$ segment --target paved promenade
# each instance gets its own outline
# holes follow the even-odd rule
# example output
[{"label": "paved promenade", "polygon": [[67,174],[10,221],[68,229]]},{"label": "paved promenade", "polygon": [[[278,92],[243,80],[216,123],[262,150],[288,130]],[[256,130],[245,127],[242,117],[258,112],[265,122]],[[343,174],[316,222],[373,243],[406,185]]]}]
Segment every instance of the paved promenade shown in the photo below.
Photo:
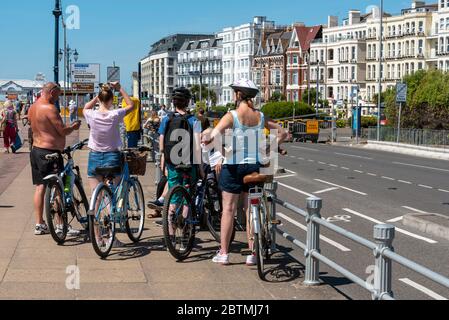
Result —
[{"label": "paved promenade", "polygon": [[[212,264],[210,260],[219,246],[203,231],[190,259],[182,263],[177,263],[165,250],[162,238],[162,229],[152,220],[146,220],[146,228],[142,241],[139,245],[131,245],[125,235],[119,235],[119,239],[124,243],[124,247],[114,249],[110,258],[103,262],[96,256],[90,243],[86,243],[83,237],[71,239],[63,246],[57,246],[49,236],[37,237],[33,235],[34,223],[32,197],[31,172],[28,163],[11,178],[11,175],[3,176],[8,167],[5,161],[11,161],[10,156],[0,155],[1,183],[8,183],[0,192],[0,299],[134,299],[143,300],[160,299],[258,299],[344,299],[335,289],[326,285],[314,288],[307,288],[302,285],[304,268],[301,264],[283,254],[276,255],[273,264],[273,272],[268,276],[269,282],[262,282],[258,279],[256,269],[244,266],[245,258],[239,252],[245,246],[237,241],[231,260],[232,266],[224,267]],[[147,201],[154,193],[154,164],[149,164],[149,174],[140,180],[144,187]],[[85,176],[88,151],[78,152],[76,160]],[[79,134],[80,139],[88,137],[88,130],[84,127]],[[79,270],[79,289],[70,285],[76,282],[69,281],[77,278]],[[239,234],[237,238],[244,241],[244,234]]]}]

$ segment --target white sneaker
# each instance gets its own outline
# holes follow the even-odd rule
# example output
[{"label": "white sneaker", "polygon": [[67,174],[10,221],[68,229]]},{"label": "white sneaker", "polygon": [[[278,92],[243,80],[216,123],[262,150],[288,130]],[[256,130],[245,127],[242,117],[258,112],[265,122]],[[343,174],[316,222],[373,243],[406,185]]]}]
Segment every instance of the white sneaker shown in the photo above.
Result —
[{"label": "white sneaker", "polygon": [[215,263],[225,265],[229,265],[229,255],[222,254],[219,252],[217,252],[216,256],[212,259],[213,263]]},{"label": "white sneaker", "polygon": [[35,230],[35,235],[37,236],[46,235],[50,233],[50,232],[47,225],[45,223],[41,225],[36,225]]},{"label": "white sneaker", "polygon": [[257,259],[255,255],[253,254],[248,256],[247,255],[246,264],[248,266],[253,266],[257,265]]},{"label": "white sneaker", "polygon": [[75,229],[71,226],[68,226],[68,230],[67,235],[73,237],[75,237],[79,236],[81,232],[80,231]]},{"label": "white sneaker", "polygon": [[64,231],[63,230],[64,226],[63,228],[63,225],[57,225],[55,231],[58,236],[62,235]]}]

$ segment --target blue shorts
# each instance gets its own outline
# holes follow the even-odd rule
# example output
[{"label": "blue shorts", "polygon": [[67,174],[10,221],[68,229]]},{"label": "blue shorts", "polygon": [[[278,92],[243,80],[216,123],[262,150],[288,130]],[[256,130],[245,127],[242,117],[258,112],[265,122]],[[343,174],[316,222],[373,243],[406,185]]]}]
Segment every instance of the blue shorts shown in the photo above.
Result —
[{"label": "blue shorts", "polygon": [[[92,178],[96,177],[96,168],[111,167],[122,167],[122,157],[120,152],[108,152],[104,153],[91,151],[89,155],[88,170],[88,177]],[[119,176],[121,175],[116,175]]]},{"label": "blue shorts", "polygon": [[219,177],[219,183],[220,189],[224,192],[232,194],[240,194],[243,192],[249,192],[249,186],[245,186],[243,181],[245,176],[249,175],[253,173],[260,172],[261,164],[244,164],[242,165],[224,165],[222,169],[221,173]]},{"label": "blue shorts", "polygon": [[139,131],[135,131],[133,132],[127,132],[128,148],[137,148],[138,146],[139,141],[141,138],[141,132]]}]

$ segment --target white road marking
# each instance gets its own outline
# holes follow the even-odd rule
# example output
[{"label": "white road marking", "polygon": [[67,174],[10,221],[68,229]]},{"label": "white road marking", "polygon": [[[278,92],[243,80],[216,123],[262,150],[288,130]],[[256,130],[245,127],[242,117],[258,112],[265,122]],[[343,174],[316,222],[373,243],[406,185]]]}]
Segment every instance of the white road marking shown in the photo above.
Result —
[{"label": "white road marking", "polygon": [[406,206],[402,206],[402,208],[412,211],[416,212],[417,213],[426,214],[429,213],[418,209]]},{"label": "white road marking", "polygon": [[327,163],[319,161],[318,163],[324,165],[328,164]]},{"label": "white road marking", "polygon": [[341,167],[341,169],[346,170],[351,170],[349,168],[345,167]]},{"label": "white road marking", "polygon": [[445,301],[449,300],[448,299],[423,286],[407,278],[403,278],[398,280],[418,290],[432,298],[436,300]]},{"label": "white road marking", "polygon": [[[303,160],[304,162],[305,159],[301,157],[296,158],[299,160]],[[294,158],[294,157],[293,156],[293,158]]]},{"label": "white road marking", "polygon": [[293,146],[292,148],[299,149],[307,150],[317,152],[318,152],[320,151],[315,149],[304,147]]},{"label": "white road marking", "polygon": [[398,182],[410,185],[412,185],[412,182],[402,180],[398,180]]},{"label": "white road marking", "polygon": [[[324,236],[320,236],[320,240],[321,239],[331,245],[344,252],[349,252],[352,250],[348,248]],[[301,224],[295,220],[281,213],[277,213],[277,216],[280,218],[285,220],[298,227],[304,231],[307,231],[307,227],[306,226]]]},{"label": "white road marking", "polygon": [[403,220],[403,216],[397,218],[395,218],[387,221],[387,222],[392,223],[398,222]]},{"label": "white road marking", "polygon": [[315,162],[315,160],[309,159],[308,162]]},{"label": "white road marking", "polygon": [[390,177],[384,176],[382,176],[382,179],[393,181],[397,180],[395,179]]},{"label": "white road marking", "polygon": [[336,187],[338,187],[345,190],[358,194],[365,196],[367,196],[367,194],[359,191],[355,190],[339,185],[333,183],[318,179],[314,179],[315,181],[330,185]]},{"label": "white road marking", "polygon": [[375,177],[377,177],[377,174],[371,173],[367,173],[367,175]]},{"label": "white road marking", "polygon": [[425,166],[419,165],[410,164],[398,162],[393,162],[393,164],[401,165],[406,166],[421,168],[429,169],[434,170],[446,172],[449,172],[449,170],[447,169],[438,168]]},{"label": "white road marking", "polygon": [[420,184],[417,186],[428,189],[433,189],[433,187],[425,185]]},{"label": "white road marking", "polygon": [[449,191],[447,190],[442,189],[438,189],[438,191],[446,193],[449,193]]},{"label": "white road marking", "polygon": [[373,160],[373,158],[366,157],[362,156],[355,155],[342,153],[335,153],[336,155],[340,155],[345,156],[358,158],[362,159]]},{"label": "white road marking", "polygon": [[359,170],[355,170],[353,171],[361,174],[365,173],[364,172]]},{"label": "white road marking", "polygon": [[314,197],[314,195],[298,189],[287,185],[282,183],[278,183],[279,185],[283,187],[299,193],[305,195],[309,197]]},{"label": "white road marking", "polygon": [[[437,244],[438,242],[428,238],[423,237],[418,235],[396,227],[396,231],[419,240],[421,240],[431,244]],[[345,208],[343,210],[347,212],[372,222],[376,224],[384,224],[383,222],[370,217],[353,210]]]},{"label": "white road marking", "polygon": [[295,172],[284,168],[285,171],[292,174],[298,174]]},{"label": "white road marking", "polygon": [[333,167],[338,168],[338,166],[334,164],[329,164],[330,167]]},{"label": "white road marking", "polygon": [[313,193],[315,194],[321,194],[332,191],[340,189],[337,187],[333,187],[331,188],[326,189],[319,191]]},{"label": "white road marking", "polygon": [[281,179],[285,178],[294,177],[298,175],[296,174],[289,174],[291,175],[278,176],[274,178],[277,179]]}]

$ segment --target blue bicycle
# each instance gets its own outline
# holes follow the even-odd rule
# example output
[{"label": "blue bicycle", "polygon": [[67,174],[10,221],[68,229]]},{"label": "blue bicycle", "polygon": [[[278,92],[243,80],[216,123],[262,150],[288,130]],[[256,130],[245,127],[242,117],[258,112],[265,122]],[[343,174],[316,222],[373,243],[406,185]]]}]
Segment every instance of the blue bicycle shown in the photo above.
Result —
[{"label": "blue bicycle", "polygon": [[[142,148],[138,149],[127,149],[122,151],[123,167],[111,167],[97,168],[95,173],[99,176],[104,177],[104,182],[98,185],[93,194],[91,201],[89,210],[90,236],[93,247],[98,256],[104,259],[108,257],[114,245],[117,230],[116,226],[119,225],[122,232],[126,232],[130,240],[135,243],[139,242],[144,230],[145,216],[145,203],[143,189],[137,177],[131,175],[144,175],[144,173],[135,171],[136,162],[140,162],[140,167],[146,166],[148,148]],[[120,181],[116,186],[114,183],[116,176],[121,174]]]},{"label": "blue bicycle", "polygon": [[[84,189],[79,167],[74,164],[73,153],[84,148],[87,144],[89,140],[85,140],[73,146],[67,148],[61,153],[50,154],[45,157],[47,161],[55,161],[64,156],[67,158],[67,162],[62,173],[48,176],[43,180],[46,182],[45,203],[45,210],[49,228],[52,237],[58,245],[62,245],[66,240],[69,228],[75,218],[83,228],[87,231],[89,224],[87,213],[89,208],[89,204]],[[69,213],[73,217],[69,222]]]}]

